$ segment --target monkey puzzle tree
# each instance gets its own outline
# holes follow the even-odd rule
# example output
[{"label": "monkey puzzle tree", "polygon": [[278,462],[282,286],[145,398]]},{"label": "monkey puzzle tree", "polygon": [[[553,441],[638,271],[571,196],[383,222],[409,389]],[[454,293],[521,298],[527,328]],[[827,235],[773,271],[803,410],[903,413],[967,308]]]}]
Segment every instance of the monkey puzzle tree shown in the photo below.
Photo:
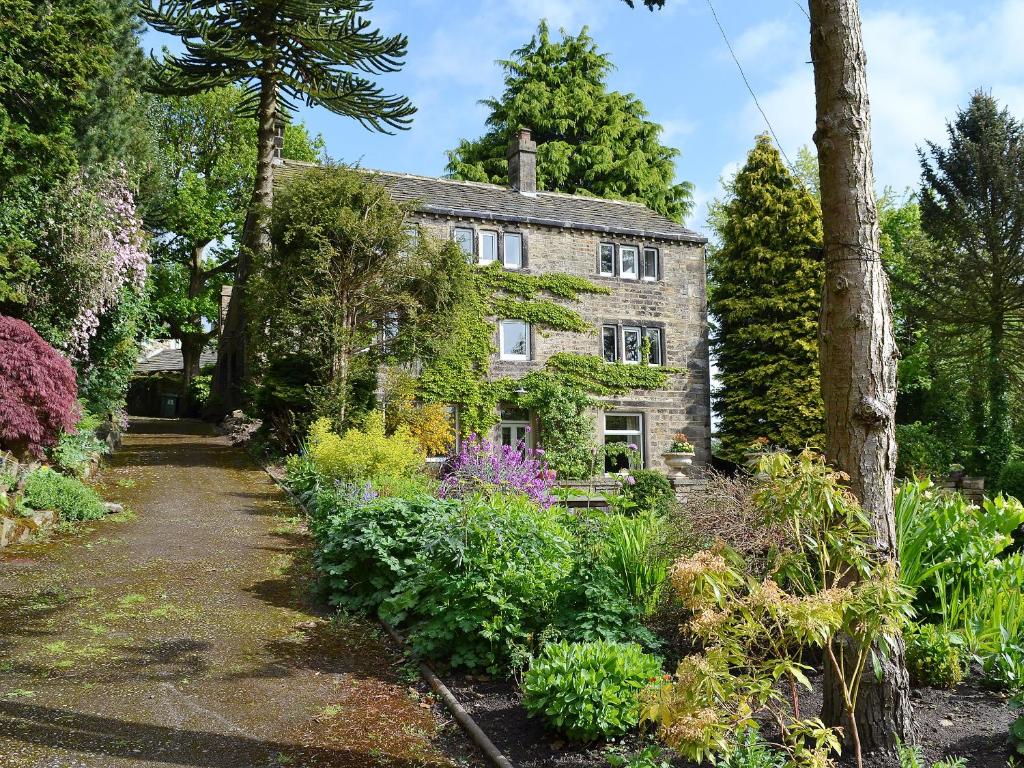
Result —
[{"label": "monkey puzzle tree", "polygon": [[255,181],[242,231],[232,298],[221,339],[211,398],[221,413],[239,405],[247,369],[246,332],[243,296],[252,256],[268,249],[269,241],[264,218],[272,200],[275,122],[302,101],[354,119],[371,130],[406,129],[415,110],[405,97],[387,94],[368,76],[397,71],[402,65],[408,41],[404,35],[384,36],[364,15],[373,5],[365,0],[155,0],[145,0],[141,14],[157,30],[181,38],[186,48],[184,55],[167,54],[154,73],[155,91],[164,95],[190,95],[237,83],[246,89],[240,112],[257,119],[257,150]]}]

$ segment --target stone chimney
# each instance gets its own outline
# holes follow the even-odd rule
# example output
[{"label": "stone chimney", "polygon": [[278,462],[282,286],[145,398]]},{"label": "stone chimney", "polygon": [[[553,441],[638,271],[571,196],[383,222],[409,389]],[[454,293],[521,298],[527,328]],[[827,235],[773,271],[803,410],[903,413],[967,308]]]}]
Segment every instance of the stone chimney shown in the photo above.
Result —
[{"label": "stone chimney", "polygon": [[283,157],[283,151],[286,122],[279,111],[275,116],[274,123],[274,161],[280,161]]},{"label": "stone chimney", "polygon": [[510,142],[508,153],[508,170],[509,184],[511,188],[527,195],[535,194],[537,190],[536,173],[536,155],[537,145],[531,138],[531,130],[526,128],[521,128]]}]

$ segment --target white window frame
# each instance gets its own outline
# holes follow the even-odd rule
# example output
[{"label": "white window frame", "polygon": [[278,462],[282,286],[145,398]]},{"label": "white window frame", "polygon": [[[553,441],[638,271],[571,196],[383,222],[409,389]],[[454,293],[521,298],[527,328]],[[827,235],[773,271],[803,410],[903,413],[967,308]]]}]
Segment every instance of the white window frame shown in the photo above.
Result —
[{"label": "white window frame", "polygon": [[532,448],[532,431],[530,421],[512,420],[501,420],[498,425],[498,445],[504,446],[502,431],[506,428],[512,430],[511,436],[514,442],[508,444],[515,448],[519,443],[519,439],[516,438],[517,431],[522,430],[522,440],[527,448]]},{"label": "white window frame", "polygon": [[[524,239],[522,233],[518,232],[502,232],[502,242],[501,257],[504,268],[510,270],[521,270],[524,266]],[[508,251],[507,244],[510,237],[519,241],[519,259],[518,264],[510,265],[508,259]]]},{"label": "white window frame", "polygon": [[[664,345],[664,334],[662,328],[655,326],[642,327],[642,338],[650,338],[649,334],[657,334],[657,343],[652,338],[650,343],[651,355],[648,365],[655,367],[660,366],[664,364]],[[659,360],[655,363],[654,356],[656,351]]]},{"label": "white window frame", "polygon": [[[602,444],[607,444],[608,435],[626,437],[625,444],[633,443],[638,447],[640,469],[645,465],[644,431],[645,423],[644,414],[639,412],[627,412],[605,411],[602,422]],[[608,416],[619,417],[636,417],[638,421],[638,430],[608,430],[607,425]],[[635,438],[630,441],[630,437]]]},{"label": "white window frame", "polygon": [[[452,240],[460,247],[466,258],[467,262],[474,263],[475,259],[476,233],[474,229],[470,227],[454,227],[452,233]],[[458,238],[459,232],[468,233],[468,241],[470,250],[466,251],[462,246]]]},{"label": "white window frame", "polygon": [[[633,365],[642,363],[642,353],[643,329],[639,326],[623,326],[621,333],[621,358],[623,363]],[[631,334],[635,333],[637,340],[637,359],[633,360],[627,359],[628,349],[626,342],[627,333]]]},{"label": "white window frame", "polygon": [[[602,325],[601,338],[601,354],[603,359],[608,363],[619,362],[620,358],[620,332],[616,325],[606,324]],[[614,354],[614,360],[608,360],[604,346],[606,333],[610,331],[615,345]]]},{"label": "white window frame", "polygon": [[[498,260],[499,256],[499,247],[500,239],[499,232],[495,230],[479,230],[478,235],[478,263],[484,265],[491,264]],[[493,258],[485,258],[486,251],[484,246],[485,238],[489,236],[493,236],[494,243]]]},{"label": "white window frame", "polygon": [[[616,267],[617,261],[615,244],[610,243],[599,243],[598,256],[598,275],[609,277],[614,277],[616,273]],[[605,249],[610,250],[611,263],[611,267],[609,271],[604,270],[604,257]]]},{"label": "white window frame", "polygon": [[[640,251],[637,246],[627,245],[618,247],[618,258],[619,276],[624,279],[635,280],[639,279],[640,273]],[[624,265],[624,252],[631,252],[633,257],[633,270],[627,272]]]},{"label": "white window frame", "polygon": [[[498,328],[499,332],[499,357],[502,360],[519,361],[527,361],[531,359],[531,328],[529,323],[525,321],[512,319],[499,320]],[[525,354],[505,353],[505,327],[510,324],[522,325],[525,330],[525,334],[526,350]]]},{"label": "white window frame", "polygon": [[[661,275],[661,271],[660,254],[659,249],[655,247],[646,246],[641,249],[641,262],[643,267],[642,272],[642,281],[655,282],[659,280]],[[654,275],[649,275],[647,269],[647,255],[652,252],[654,256]]]}]

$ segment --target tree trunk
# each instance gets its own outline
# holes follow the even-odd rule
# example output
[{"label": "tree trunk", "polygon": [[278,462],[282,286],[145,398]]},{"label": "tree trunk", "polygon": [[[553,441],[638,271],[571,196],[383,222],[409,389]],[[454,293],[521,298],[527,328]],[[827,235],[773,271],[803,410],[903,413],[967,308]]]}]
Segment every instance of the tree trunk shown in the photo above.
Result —
[{"label": "tree trunk", "polygon": [[[895,532],[893,484],[896,456],[894,427],[897,359],[888,282],[880,259],[880,237],[875,202],[865,58],[857,0],[809,0],[817,118],[814,138],[819,158],[826,273],[820,324],[821,383],[826,415],[826,454],[831,463],[849,475],[851,487],[875,526],[877,546],[882,558],[894,560],[898,557]],[[863,750],[895,753],[897,740],[913,742],[908,678],[901,641],[884,662],[880,681],[869,671],[863,682],[855,713]],[[832,672],[826,668],[823,719],[831,725],[844,725],[842,698]]]},{"label": "tree trunk", "polygon": [[234,284],[218,348],[218,358],[211,386],[211,396],[204,415],[208,418],[219,418],[241,406],[243,402],[243,391],[248,375],[247,325],[245,307],[245,290],[252,258],[270,248],[270,239],[265,220],[273,200],[273,169],[275,149],[275,121],[277,113],[276,85],[271,77],[264,77],[262,81],[258,117],[257,169],[254,187],[240,240]]},{"label": "tree trunk", "polygon": [[[181,395],[183,402],[187,402],[192,379],[199,373],[199,361],[202,350],[208,338],[207,334],[182,333],[180,339],[183,362]],[[188,299],[193,300],[200,296],[203,290],[205,282],[203,268],[203,254],[208,243],[204,243],[194,247],[189,268],[189,276]],[[191,317],[189,323],[196,323],[192,327],[202,324],[202,318]]]}]

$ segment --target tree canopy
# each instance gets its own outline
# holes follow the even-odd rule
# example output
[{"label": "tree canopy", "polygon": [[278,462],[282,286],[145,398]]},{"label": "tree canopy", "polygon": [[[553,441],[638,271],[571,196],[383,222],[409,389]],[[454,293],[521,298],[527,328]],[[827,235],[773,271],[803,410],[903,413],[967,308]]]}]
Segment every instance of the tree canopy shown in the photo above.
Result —
[{"label": "tree canopy", "polygon": [[1009,457],[1013,441],[1011,387],[1021,383],[1021,355],[1024,351],[1024,182],[1024,126],[989,94],[978,92],[947,126],[948,146],[930,142],[920,151],[923,179],[919,198],[921,225],[934,247],[910,250],[897,276],[904,292],[915,294],[914,309],[926,323],[932,340],[973,369],[984,394],[983,434],[987,476],[995,479]]},{"label": "tree canopy", "polygon": [[774,444],[796,449],[809,444],[821,447],[824,412],[819,391],[817,335],[822,279],[820,211],[814,199],[790,174],[768,136],[761,135],[743,167],[727,186],[728,200],[713,208],[712,220],[722,243],[709,254],[710,292],[709,309],[715,319],[712,342],[721,382],[713,397],[720,421],[723,456],[736,460],[755,439],[766,437]]},{"label": "tree canopy", "polygon": [[609,55],[600,52],[585,27],[576,37],[562,30],[562,41],[552,40],[546,23],[542,21],[535,36],[523,47],[512,52],[512,58],[499,62],[505,71],[505,90],[501,97],[481,102],[490,110],[487,133],[475,140],[463,140],[449,154],[448,172],[453,178],[505,184],[508,178],[507,151],[510,140],[520,127],[530,128],[537,145],[537,180],[539,189],[637,201],[679,222],[692,208],[692,184],[675,181],[677,150],[660,144],[661,126],[648,119],[648,112],[636,95],[607,90],[607,75],[613,67]]}]

